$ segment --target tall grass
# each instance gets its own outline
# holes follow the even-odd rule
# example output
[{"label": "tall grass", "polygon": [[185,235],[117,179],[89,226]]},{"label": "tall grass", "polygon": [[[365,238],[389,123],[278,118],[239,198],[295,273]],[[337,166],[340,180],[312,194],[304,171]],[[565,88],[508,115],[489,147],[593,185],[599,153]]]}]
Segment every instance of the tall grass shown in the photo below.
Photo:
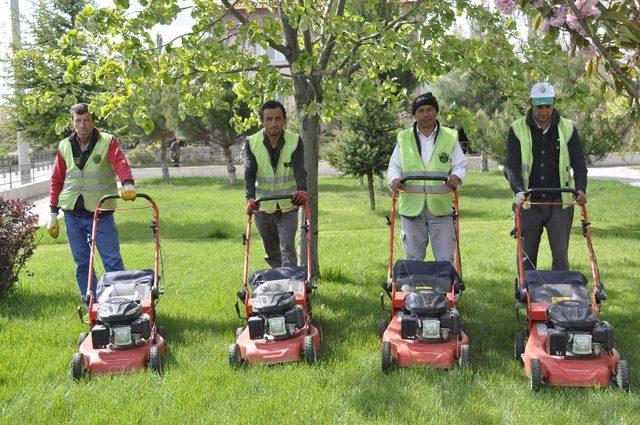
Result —
[{"label": "tall grass", "polygon": [[[69,372],[78,333],[86,330],[74,312],[79,299],[72,260],[63,232],[56,242],[45,237],[12,295],[0,302],[0,423],[438,423],[640,424],[638,385],[629,394],[613,389],[583,388],[549,388],[532,395],[521,365],[512,356],[512,336],[518,330],[513,307],[513,285],[515,274],[515,241],[508,236],[512,226],[511,197],[503,176],[472,173],[461,191],[461,240],[463,271],[467,288],[459,305],[472,340],[472,369],[447,371],[416,368],[397,370],[388,376],[381,372],[376,320],[383,317],[378,298],[386,275],[388,197],[381,196],[377,212],[369,211],[367,192],[357,190],[355,179],[321,178],[320,217],[320,261],[323,279],[312,301],[326,336],[318,365],[253,366],[233,371],[227,364],[227,347],[239,323],[233,308],[242,275],[244,216],[241,209],[244,197],[240,187],[230,188],[223,179],[174,179],[168,186],[156,180],[143,181],[139,188],[153,197],[160,206],[165,295],[158,306],[158,322],[167,326],[169,351],[164,375],[147,372],[93,377],[74,383]],[[608,181],[589,183],[589,203],[595,249],[609,297],[601,316],[614,326],[617,346],[638,377],[640,308],[638,285],[640,281],[640,189]],[[116,213],[123,255],[127,268],[146,268],[152,265],[150,210]],[[571,268],[589,274],[588,259],[576,217],[570,251]],[[260,240],[254,238],[252,268],[265,268]],[[543,268],[551,263],[544,235],[538,264]]]}]

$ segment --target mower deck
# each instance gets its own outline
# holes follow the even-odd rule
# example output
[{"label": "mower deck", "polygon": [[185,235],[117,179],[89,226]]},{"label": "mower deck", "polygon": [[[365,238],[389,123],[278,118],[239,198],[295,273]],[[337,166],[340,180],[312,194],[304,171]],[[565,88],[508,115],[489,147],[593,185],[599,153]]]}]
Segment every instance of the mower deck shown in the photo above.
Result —
[{"label": "mower deck", "polygon": [[612,384],[612,379],[616,373],[616,367],[621,357],[616,349],[609,350],[602,350],[599,355],[586,358],[579,358],[571,356],[554,356],[547,353],[547,333],[545,323],[534,322],[522,357],[525,367],[525,372],[531,379],[532,373],[531,359],[538,359],[540,367],[540,376],[546,385],[557,386],[596,386],[607,387]]},{"label": "mower deck", "polygon": [[157,347],[160,357],[164,357],[166,348],[165,340],[156,332],[155,343],[152,338],[148,339],[144,345],[132,347],[94,349],[92,344],[91,333],[86,337],[79,347],[79,352],[82,356],[85,371],[91,374],[95,374],[116,373],[144,369],[149,365],[151,356],[151,351],[153,347]]},{"label": "mower deck", "polygon": [[400,367],[421,366],[426,366],[451,369],[456,364],[456,360],[461,357],[461,347],[464,345],[468,346],[470,342],[469,337],[462,330],[457,336],[452,335],[444,341],[436,340],[432,342],[401,338],[401,324],[396,315],[394,317],[384,333],[382,340],[383,344],[388,341],[391,346],[391,356],[395,364]]},{"label": "mower deck", "polygon": [[321,343],[319,330],[311,324],[309,334],[305,328],[301,329],[298,335],[292,338],[273,340],[258,339],[254,340],[250,339],[248,326],[246,327],[238,337],[236,343],[238,347],[239,354],[244,362],[251,364],[253,363],[272,364],[301,361],[303,358],[303,348],[306,335],[312,335],[315,348],[315,353],[319,351]]}]

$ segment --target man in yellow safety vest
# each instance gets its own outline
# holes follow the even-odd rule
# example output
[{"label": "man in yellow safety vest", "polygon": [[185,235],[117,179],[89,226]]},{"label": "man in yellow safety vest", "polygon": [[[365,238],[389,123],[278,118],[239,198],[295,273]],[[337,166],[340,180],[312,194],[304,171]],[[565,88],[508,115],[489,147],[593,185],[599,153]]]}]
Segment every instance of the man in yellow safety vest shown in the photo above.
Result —
[{"label": "man in yellow safety vest", "polygon": [[[260,210],[260,214],[255,214],[255,223],[264,245],[266,261],[271,268],[296,266],[295,237],[298,222],[296,206],[307,202],[306,183],[306,172],[304,166],[304,153],[302,140],[297,134],[285,129],[287,120],[285,107],[278,101],[272,100],[264,103],[260,109],[260,119],[263,129],[250,136],[245,144],[244,153],[244,180],[246,200],[245,209],[248,215]],[[287,200],[256,202],[257,197],[292,195],[291,202]]]},{"label": "man in yellow safety vest", "polygon": [[[389,163],[387,179],[393,191],[403,190],[407,192],[428,192],[423,195],[399,193],[398,209],[403,225],[402,240],[408,259],[421,261],[425,259],[427,243],[431,243],[435,261],[453,261],[455,242],[455,232],[453,219],[451,214],[453,206],[451,188],[457,188],[465,178],[467,161],[459,144],[457,131],[443,126],[437,120],[439,105],[432,93],[420,94],[412,103],[412,112],[416,120],[411,128],[401,131],[397,137],[397,143]],[[422,176],[446,178],[446,182],[409,180],[406,184],[401,184],[401,178]]]},{"label": "man in yellow safety vest", "polygon": [[[86,297],[89,272],[93,274],[93,284],[95,289],[95,271],[89,270],[90,248],[88,237],[92,234],[93,215],[99,201],[103,196],[117,192],[116,174],[123,185],[120,195],[123,200],[135,200],[136,194],[131,170],[116,138],[108,133],[99,131],[95,126],[94,119],[86,103],[80,103],[73,106],[70,110],[74,129],[70,136],[59,142],[50,185],[50,216],[47,228],[51,237],[57,238],[59,234],[58,213],[61,208],[64,212],[66,232],[73,258],[76,264],[76,277],[83,301],[88,302]],[[106,211],[101,213],[96,238],[96,245],[106,271],[118,271],[125,269],[120,253],[118,235],[113,216],[112,211]],[[103,204],[103,208],[115,208],[116,204],[114,199]]]},{"label": "man in yellow safety vest", "polygon": [[[514,204],[522,204],[525,200],[524,192],[531,188],[567,188],[576,189],[578,194],[574,201],[581,203],[586,202],[587,168],[578,132],[571,121],[563,117],[554,109],[555,101],[555,91],[553,86],[547,82],[534,84],[531,90],[527,115],[514,121],[509,132],[504,172],[515,195]],[[569,269],[568,254],[569,237],[573,218],[573,206],[567,204],[573,202],[573,195],[569,193],[560,194],[548,192],[531,195],[530,201],[540,203],[551,202],[559,205],[525,205],[522,211],[523,247],[525,254],[525,270],[535,269],[537,265],[537,255],[543,229],[546,229],[553,260],[552,270],[565,270]]]}]

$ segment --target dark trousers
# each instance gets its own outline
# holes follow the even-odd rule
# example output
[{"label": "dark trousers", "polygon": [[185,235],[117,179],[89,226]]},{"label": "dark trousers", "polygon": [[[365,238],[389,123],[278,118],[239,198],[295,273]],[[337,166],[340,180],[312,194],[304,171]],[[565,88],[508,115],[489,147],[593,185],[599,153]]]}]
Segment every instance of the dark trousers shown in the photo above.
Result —
[{"label": "dark trousers", "polygon": [[569,241],[574,209],[572,205],[566,209],[559,205],[532,205],[531,208],[522,210],[523,245],[524,253],[524,266],[525,270],[537,269],[537,262],[538,250],[541,239],[543,228],[546,229],[553,260],[552,265],[553,270],[569,270],[568,251]]},{"label": "dark trousers", "polygon": [[295,238],[298,226],[298,209],[286,212],[278,211],[270,213],[257,212],[254,216],[256,227],[262,239],[265,251],[265,259],[271,268],[286,267],[293,267],[297,266],[297,257],[295,249]]}]

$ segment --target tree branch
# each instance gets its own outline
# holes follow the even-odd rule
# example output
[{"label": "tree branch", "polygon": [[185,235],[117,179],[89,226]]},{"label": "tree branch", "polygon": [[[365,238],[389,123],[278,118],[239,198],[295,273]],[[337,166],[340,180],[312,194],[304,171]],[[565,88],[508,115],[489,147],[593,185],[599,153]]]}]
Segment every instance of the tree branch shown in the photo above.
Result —
[{"label": "tree branch", "polygon": [[[325,69],[329,61],[331,53],[335,45],[335,41],[338,37],[333,33],[328,39],[322,50],[318,60],[318,67],[321,69]],[[345,0],[339,0],[339,1],[336,7],[336,11],[335,16],[344,16]],[[325,11],[327,14],[324,21],[325,23],[329,18],[328,14],[330,3]],[[322,31],[322,35],[324,38],[324,27]]]},{"label": "tree branch", "polygon": [[[596,48],[601,55],[610,65],[613,69],[614,78],[617,78],[623,85],[629,96],[636,99],[640,98],[640,88],[635,86],[632,81],[629,81],[625,76],[618,63],[612,58],[610,53],[603,45],[599,38],[594,36],[588,24],[584,20],[580,19],[578,21],[581,27],[589,37]],[[567,0],[565,1],[576,17],[581,15],[579,11],[572,0]]]},{"label": "tree branch", "polygon": [[[231,13],[241,24],[246,25],[250,24],[249,20],[235,8],[235,4],[239,1],[237,0],[232,4],[227,0],[220,0],[222,4],[226,6]],[[265,37],[270,47],[280,52],[285,56],[289,53],[287,48],[280,44],[275,42],[272,38],[265,35]]]}]

